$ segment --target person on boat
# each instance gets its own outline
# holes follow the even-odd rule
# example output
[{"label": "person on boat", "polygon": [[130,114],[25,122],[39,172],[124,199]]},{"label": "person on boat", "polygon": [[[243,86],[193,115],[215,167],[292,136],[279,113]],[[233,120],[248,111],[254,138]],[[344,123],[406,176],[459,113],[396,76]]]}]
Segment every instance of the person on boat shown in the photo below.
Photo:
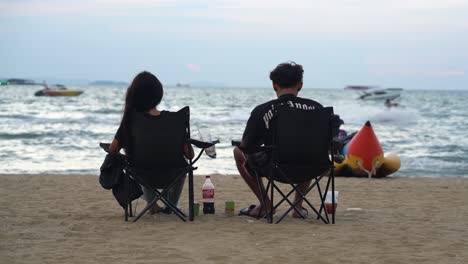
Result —
[{"label": "person on boat", "polygon": [[43,83],[44,89],[42,90],[50,90],[50,89],[46,81],[44,80],[43,79]]},{"label": "person on boat", "polygon": [[[261,205],[261,187],[257,184],[257,180],[252,174],[252,169],[248,161],[254,159],[258,164],[262,159],[266,164],[269,158],[267,154],[262,152],[256,152],[262,144],[268,145],[271,141],[271,133],[268,131],[273,111],[272,110],[273,106],[280,102],[291,102],[291,105],[296,106],[300,105],[302,110],[305,105],[309,109],[319,109],[324,106],[314,100],[298,97],[298,94],[302,88],[303,84],[303,67],[293,62],[280,63],[270,74],[270,78],[273,88],[278,98],[261,104],[254,108],[247,122],[243,135],[242,140],[239,147],[235,147],[233,151],[237,168],[240,174],[259,201],[259,205],[252,205],[241,210],[239,214],[253,217],[264,216],[266,212]],[[296,193],[295,201],[299,211],[306,215],[308,214],[302,206],[302,200],[300,194]],[[302,192],[312,183],[308,181],[299,185],[298,189]],[[302,217],[294,210],[293,215],[294,219]],[[267,208],[271,205],[271,202],[267,197],[266,204]],[[291,131],[291,136],[294,136],[294,131]]]},{"label": "person on boat", "polygon": [[393,107],[397,107],[399,104],[395,102],[393,102],[389,99],[386,99],[385,104],[385,106],[389,108]]},{"label": "person on boat", "polygon": [[[161,101],[163,96],[163,86],[156,76],[145,71],[138,74],[133,80],[127,90],[123,115],[121,122],[114,139],[111,144],[109,149],[111,153],[117,153],[123,148],[131,161],[133,150],[137,148],[144,151],[151,152],[145,146],[152,145],[151,142],[137,141],[132,140],[132,131],[136,131],[141,134],[140,131],[144,131],[146,127],[150,126],[150,122],[158,122],[159,119],[172,114],[171,112],[159,110],[157,107]],[[167,199],[175,205],[177,205],[179,199],[184,185],[185,177],[182,177],[167,193]],[[142,186],[143,193],[143,199],[149,203],[155,198],[155,194]],[[160,208],[157,204],[149,210],[150,214],[162,212],[169,214],[172,212],[169,208]],[[184,154],[186,158],[193,158],[193,150],[189,144],[184,146]],[[153,162],[150,153],[143,158],[140,163],[150,164]],[[151,141],[151,136],[146,140]]]}]

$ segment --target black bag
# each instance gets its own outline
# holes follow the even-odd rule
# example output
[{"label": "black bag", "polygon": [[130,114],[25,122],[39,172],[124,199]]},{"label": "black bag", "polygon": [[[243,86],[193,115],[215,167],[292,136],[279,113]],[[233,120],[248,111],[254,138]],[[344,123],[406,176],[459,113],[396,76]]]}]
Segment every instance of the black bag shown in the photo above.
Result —
[{"label": "black bag", "polygon": [[[128,179],[129,188],[126,188],[124,168],[125,168],[125,159],[122,155],[118,154],[107,154],[103,163],[100,169],[101,173],[100,174],[99,181],[101,185],[104,189],[112,189],[112,192],[119,205],[125,208],[126,200],[128,196],[131,202],[132,201],[139,198],[143,193],[139,184],[137,184],[132,178]],[[127,193],[130,192],[130,195]]]},{"label": "black bag", "polygon": [[119,180],[123,177],[124,172],[123,171],[125,164],[123,160],[118,155],[112,154],[107,154],[103,163],[100,168],[100,174],[99,181],[102,187],[107,190],[111,189],[119,184]]},{"label": "black bag", "polygon": [[121,207],[125,209],[126,201],[127,197],[128,197],[130,202],[134,200],[139,198],[143,193],[139,184],[135,182],[132,178],[128,179],[128,183],[129,185],[127,189],[126,187],[125,180],[125,176],[122,176],[118,185],[115,186],[112,190],[113,195]]}]

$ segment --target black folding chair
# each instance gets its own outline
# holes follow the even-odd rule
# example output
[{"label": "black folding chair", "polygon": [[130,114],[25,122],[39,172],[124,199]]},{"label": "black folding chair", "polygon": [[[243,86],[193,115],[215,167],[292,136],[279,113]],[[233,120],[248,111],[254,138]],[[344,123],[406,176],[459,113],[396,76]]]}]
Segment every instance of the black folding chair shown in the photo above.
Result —
[{"label": "black folding chair", "polygon": [[[130,159],[126,157],[126,165],[124,169],[126,181],[126,187],[130,186],[129,182],[133,180],[151,191],[155,194],[155,198],[135,217],[134,222],[141,218],[145,213],[159,201],[169,208],[177,216],[183,221],[186,221],[187,216],[174,204],[165,197],[167,191],[186,175],[188,174],[189,184],[188,192],[189,204],[189,220],[193,222],[194,216],[193,205],[194,201],[193,180],[193,171],[198,168],[193,166],[201,156],[205,149],[214,145],[219,142],[204,142],[196,140],[190,138],[190,111],[188,105],[171,116],[158,121],[152,128],[153,130],[143,135],[132,135],[135,137],[142,137],[136,140],[143,140],[147,135],[152,137],[151,144],[146,147],[151,148],[151,152],[154,163],[150,169],[146,168],[141,168],[137,166],[139,157],[137,151],[133,150],[137,154]],[[195,159],[186,160],[183,156],[183,149],[185,144],[190,144],[201,149]],[[128,221],[128,217],[132,217],[132,200],[127,196],[127,205],[124,209],[125,213],[125,221]],[[109,144],[100,143],[102,148],[108,151]]]},{"label": "black folding chair", "polygon": [[[303,218],[307,217],[301,211],[296,208],[297,204],[290,200],[291,195],[298,191],[303,200],[303,206],[309,206],[318,218],[328,224],[330,220],[325,207],[325,196],[329,188],[334,197],[334,164],[333,123],[333,107],[328,107],[321,109],[308,110],[300,109],[284,104],[280,104],[275,107],[275,113],[270,128],[273,141],[272,145],[261,147],[262,151],[267,152],[270,157],[266,175],[260,175],[260,171],[265,172],[265,168],[260,168],[253,165],[253,170],[262,191],[262,207],[266,209],[266,196],[271,200],[271,206],[267,210],[266,217],[269,223],[273,223],[273,212],[285,201],[290,207],[279,218],[276,223],[281,222],[288,213],[294,210]],[[319,204],[318,210],[305,196],[315,188],[318,192]],[[299,184],[311,180],[311,185],[302,193],[298,188]],[[292,189],[288,192],[282,192],[277,183],[289,184]],[[328,173],[328,179],[324,191],[322,191],[321,182]],[[335,205],[332,205],[331,223],[335,223]],[[268,180],[267,187],[260,183],[262,176],[266,176]],[[274,198],[275,191],[279,194],[281,199],[275,205]]]}]

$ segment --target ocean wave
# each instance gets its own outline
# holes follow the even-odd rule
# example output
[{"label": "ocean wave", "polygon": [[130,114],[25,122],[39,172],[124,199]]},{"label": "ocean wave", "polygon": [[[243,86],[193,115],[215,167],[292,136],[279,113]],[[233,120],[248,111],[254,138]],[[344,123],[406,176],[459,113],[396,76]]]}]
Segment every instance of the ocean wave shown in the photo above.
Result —
[{"label": "ocean wave", "polygon": [[413,124],[417,123],[419,116],[419,115],[416,111],[400,109],[391,109],[391,110],[378,112],[369,118],[369,120],[373,120],[375,122],[381,122],[397,124]]},{"label": "ocean wave", "polygon": [[57,133],[51,132],[40,132],[36,133],[32,132],[27,132],[21,133],[0,133],[0,139],[5,140],[25,139],[31,139],[40,138],[53,137],[57,136]]},{"label": "ocean wave", "polygon": [[81,138],[79,139],[92,138],[97,138],[95,139],[104,138],[112,138],[114,132],[99,132],[83,130],[55,130],[57,131],[39,132],[11,132],[13,133],[0,132],[0,139],[3,140],[33,139],[41,139],[41,141],[37,141],[38,147],[41,143],[48,142],[57,144],[56,140],[58,139],[63,140],[74,139]]},{"label": "ocean wave", "polygon": [[0,119],[9,119],[16,120],[30,120],[34,118],[34,117],[30,115],[14,114],[0,114]]},{"label": "ocean wave", "polygon": [[103,109],[99,109],[90,111],[91,113],[102,114],[117,114],[121,115],[122,113],[122,109],[105,108]]},{"label": "ocean wave", "polygon": [[[109,87],[104,90],[87,87],[84,95],[70,100],[66,98],[36,98],[32,96],[34,89],[27,91],[23,87],[2,94],[0,109],[0,144],[1,160],[8,165],[0,170],[12,172],[36,173],[90,173],[98,169],[105,153],[98,148],[99,141],[110,141],[113,137],[121,119],[125,89]],[[402,166],[396,175],[409,176],[425,176],[466,175],[467,167],[463,159],[468,153],[468,139],[464,133],[468,128],[466,121],[468,114],[465,107],[466,92],[460,93],[425,91],[405,91],[400,101],[400,107],[387,109],[382,101],[370,102],[356,100],[353,93],[345,93],[341,90],[317,89],[303,89],[301,95],[306,98],[311,98],[325,105],[331,105],[346,123],[342,128],[350,132],[360,129],[366,121],[370,120],[385,152],[392,151],[401,156]],[[191,131],[194,138],[202,134],[205,139],[209,135],[222,141],[216,147],[219,156],[215,159],[202,157],[199,165],[201,173],[210,173],[216,171],[222,173],[237,173],[232,152],[231,139],[240,139],[251,111],[255,106],[274,97],[273,90],[265,88],[240,90],[235,88],[213,89],[198,88],[194,89],[174,90],[167,94],[160,105],[161,109],[176,111],[187,104],[191,107]]]},{"label": "ocean wave", "polygon": [[116,114],[108,114],[106,115],[84,115],[73,117],[74,116],[49,118],[47,117],[40,117],[21,115],[17,115],[5,118],[0,117],[0,120],[5,124],[15,125],[19,126],[24,125],[35,125],[39,124],[43,125],[47,124],[51,125],[60,124],[68,125],[83,124],[110,124],[114,125],[119,123],[120,116]]}]

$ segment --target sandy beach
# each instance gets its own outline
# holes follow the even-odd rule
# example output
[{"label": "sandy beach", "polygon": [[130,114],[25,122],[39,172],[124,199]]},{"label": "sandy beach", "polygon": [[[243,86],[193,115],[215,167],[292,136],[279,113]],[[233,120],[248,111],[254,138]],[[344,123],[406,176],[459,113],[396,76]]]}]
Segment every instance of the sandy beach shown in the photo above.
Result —
[{"label": "sandy beach", "polygon": [[[213,175],[217,198],[216,215],[201,215],[192,222],[182,222],[173,215],[146,215],[136,223],[123,221],[123,211],[114,200],[111,192],[101,188],[95,175],[0,175],[0,263],[268,263],[468,263],[468,178],[397,178],[375,179],[337,178],[336,188],[340,193],[336,225],[326,225],[310,217],[306,220],[288,218],[278,225],[269,225],[265,221],[242,216],[225,216],[224,211],[224,200],[231,199],[236,200],[236,211],[256,201],[239,176]],[[201,197],[202,176],[195,179],[196,201]],[[184,191],[180,206],[187,211],[186,191]],[[140,199],[136,210],[142,210],[144,202]],[[347,210],[350,208],[362,208],[362,210]]]}]

